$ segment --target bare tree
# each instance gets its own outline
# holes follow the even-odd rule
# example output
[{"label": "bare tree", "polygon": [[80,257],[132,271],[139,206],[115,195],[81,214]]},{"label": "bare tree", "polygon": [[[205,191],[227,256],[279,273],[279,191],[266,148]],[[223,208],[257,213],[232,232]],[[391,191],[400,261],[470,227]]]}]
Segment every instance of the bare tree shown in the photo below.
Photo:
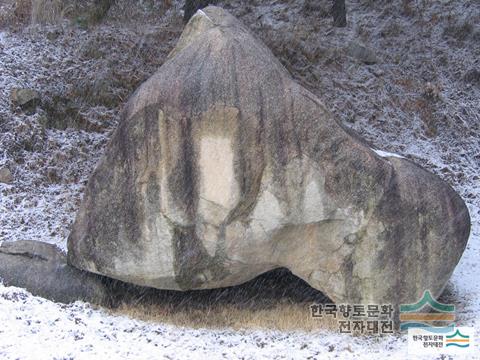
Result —
[{"label": "bare tree", "polygon": [[345,0],[333,0],[332,12],[333,18],[333,25],[336,27],[344,27],[347,25],[346,12]]},{"label": "bare tree", "polygon": [[94,22],[98,22],[102,20],[105,16],[112,5],[114,4],[115,0],[95,0],[92,8],[90,14],[90,20]]}]

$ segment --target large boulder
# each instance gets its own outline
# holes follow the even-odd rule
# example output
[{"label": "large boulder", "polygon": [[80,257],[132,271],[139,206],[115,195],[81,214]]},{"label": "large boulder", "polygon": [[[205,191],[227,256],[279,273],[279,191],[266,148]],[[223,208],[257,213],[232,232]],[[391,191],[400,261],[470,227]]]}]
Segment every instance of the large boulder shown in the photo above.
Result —
[{"label": "large boulder", "polygon": [[5,285],[25,288],[33,294],[55,301],[66,303],[82,300],[103,305],[112,305],[112,300],[108,286],[98,275],[79,270],[67,264],[66,257],[56,246],[37,241],[4,242],[0,247],[0,278]]},{"label": "large boulder", "polygon": [[210,7],[197,12],[187,25],[177,45],[161,68],[133,94],[127,105],[120,123],[104,155],[90,179],[68,241],[68,261],[78,268],[136,284],[165,289],[205,289],[239,284],[271,269],[285,267],[337,302],[392,303],[415,302],[427,288],[435,295],[439,295],[464,251],[469,234],[469,214],[461,198],[442,180],[408,160],[373,150],[354,133],[335,120],[318,98],[297,83],[263,43],[236,19],[218,7]]}]

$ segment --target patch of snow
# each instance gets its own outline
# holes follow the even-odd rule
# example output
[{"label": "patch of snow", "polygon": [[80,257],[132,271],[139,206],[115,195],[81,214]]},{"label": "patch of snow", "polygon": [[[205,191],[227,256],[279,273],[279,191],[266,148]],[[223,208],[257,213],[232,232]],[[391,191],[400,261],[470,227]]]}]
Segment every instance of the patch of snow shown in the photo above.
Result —
[{"label": "patch of snow", "polygon": [[372,147],[372,149],[375,153],[381,157],[387,158],[388,157],[405,158],[405,157],[395,153],[383,151],[382,150],[374,149]]},{"label": "patch of snow", "polygon": [[202,10],[200,9],[196,12],[202,16],[206,17],[207,19],[213,23],[212,19]]}]

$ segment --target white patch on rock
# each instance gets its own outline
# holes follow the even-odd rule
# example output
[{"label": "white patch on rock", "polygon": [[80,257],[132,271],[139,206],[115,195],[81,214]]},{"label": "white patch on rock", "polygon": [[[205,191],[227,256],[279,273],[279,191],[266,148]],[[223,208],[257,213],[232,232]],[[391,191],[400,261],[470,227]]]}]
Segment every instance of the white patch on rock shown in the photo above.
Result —
[{"label": "white patch on rock", "polygon": [[[172,232],[169,224],[163,216],[159,216],[155,222],[155,232],[157,236],[150,237],[150,248],[152,250],[145,254],[144,260],[145,262],[144,268],[147,273],[154,273],[157,277],[175,276],[174,267],[174,252],[172,242],[173,233]],[[147,235],[145,240],[149,239]]]},{"label": "white patch on rock", "polygon": [[[124,276],[128,278],[133,274],[137,277],[142,277],[145,279],[152,279],[170,277],[175,278],[174,265],[174,253],[172,243],[172,237],[173,235],[168,222],[163,216],[159,215],[155,222],[155,228],[149,229],[145,227],[142,242],[148,249],[148,251],[143,251],[141,261],[135,256],[128,256],[129,252],[124,252],[128,255],[114,258],[114,265],[115,271],[120,277]],[[134,255],[136,251],[130,250]]]},{"label": "white patch on rock", "polygon": [[200,226],[199,231],[199,235],[201,236],[202,242],[209,255],[213,257],[215,254],[217,246],[218,238],[218,231],[216,227],[212,225],[207,223],[204,223]]},{"label": "white patch on rock", "polygon": [[384,158],[391,157],[402,158],[406,158],[398,154],[384,151],[372,148],[373,151],[378,155]]},{"label": "white patch on rock", "polygon": [[199,9],[197,12],[197,14],[198,14],[205,17],[210,21],[213,23],[213,21],[203,10]]},{"label": "white patch on rock", "polygon": [[265,189],[262,193],[257,203],[252,215],[254,222],[252,223],[252,227],[257,224],[266,232],[273,230],[279,227],[284,217],[279,203],[276,197],[269,191]]},{"label": "white patch on rock", "polygon": [[200,140],[200,154],[198,167],[200,170],[200,197],[228,209],[232,208],[237,201],[239,191],[234,172],[234,155],[231,144],[231,139],[219,137],[205,136]]},{"label": "white patch on rock", "polygon": [[325,218],[323,205],[322,204],[322,196],[320,192],[319,188],[316,182],[313,180],[308,183],[305,189],[304,200],[304,212],[303,221],[307,223],[319,221]]},{"label": "white patch on rock", "polygon": [[229,213],[229,209],[222,206],[209,200],[200,197],[198,204],[198,213],[201,217],[203,221],[213,225],[218,226],[225,220]]}]

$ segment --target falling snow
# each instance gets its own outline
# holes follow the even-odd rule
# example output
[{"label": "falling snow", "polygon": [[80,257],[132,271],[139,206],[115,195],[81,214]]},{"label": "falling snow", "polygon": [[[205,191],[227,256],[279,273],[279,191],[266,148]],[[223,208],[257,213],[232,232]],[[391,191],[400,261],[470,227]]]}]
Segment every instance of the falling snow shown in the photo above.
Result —
[{"label": "falling snow", "polygon": [[[303,2],[266,1],[254,7],[239,5],[224,0],[224,6],[244,21],[270,46],[294,77],[321,98],[337,118],[354,129],[371,142],[377,155],[404,157],[418,162],[450,183],[465,200],[471,214],[472,230],[467,249],[447,286],[448,300],[457,306],[457,324],[472,327],[480,334],[480,283],[479,279],[480,233],[480,86],[465,81],[465,74],[474,67],[480,70],[480,5],[451,1],[436,2],[433,6],[413,9],[416,15],[394,4],[382,8],[354,1],[349,8],[350,26],[345,29],[331,30],[328,18],[303,18]],[[15,178],[13,184],[0,184],[0,241],[39,240],[55,244],[65,249],[66,239],[86,182],[116,125],[128,86],[119,90],[119,103],[109,107],[97,104],[79,108],[86,118],[106,125],[99,131],[47,128],[41,126],[41,114],[26,115],[11,107],[9,96],[12,88],[23,87],[37,89],[46,99],[58,94],[69,96],[72,83],[105,65],[102,55],[95,54],[85,59],[80,56],[96,36],[82,29],[63,26],[55,41],[47,37],[56,29],[31,27],[22,31],[0,30],[0,167],[10,167]],[[0,285],[0,357],[7,359],[73,359],[111,358],[146,359],[203,358],[220,359],[305,358],[338,359],[385,357],[405,360],[407,352],[405,335],[377,337],[353,337],[323,330],[313,332],[268,330],[192,329],[120,316],[82,302],[64,305],[33,296],[22,289]],[[135,50],[130,57],[119,59],[136,68],[142,60],[146,70],[135,75],[134,84],[142,81],[162,62],[180,31],[160,24],[146,24],[141,35],[127,28],[119,30],[113,23],[94,30],[103,37]],[[344,52],[344,45],[358,37],[374,51],[380,60],[378,64],[367,66],[350,59]],[[166,44],[165,48],[147,56],[141,51],[153,37]],[[465,40],[455,26],[468,21],[476,25]]]}]

